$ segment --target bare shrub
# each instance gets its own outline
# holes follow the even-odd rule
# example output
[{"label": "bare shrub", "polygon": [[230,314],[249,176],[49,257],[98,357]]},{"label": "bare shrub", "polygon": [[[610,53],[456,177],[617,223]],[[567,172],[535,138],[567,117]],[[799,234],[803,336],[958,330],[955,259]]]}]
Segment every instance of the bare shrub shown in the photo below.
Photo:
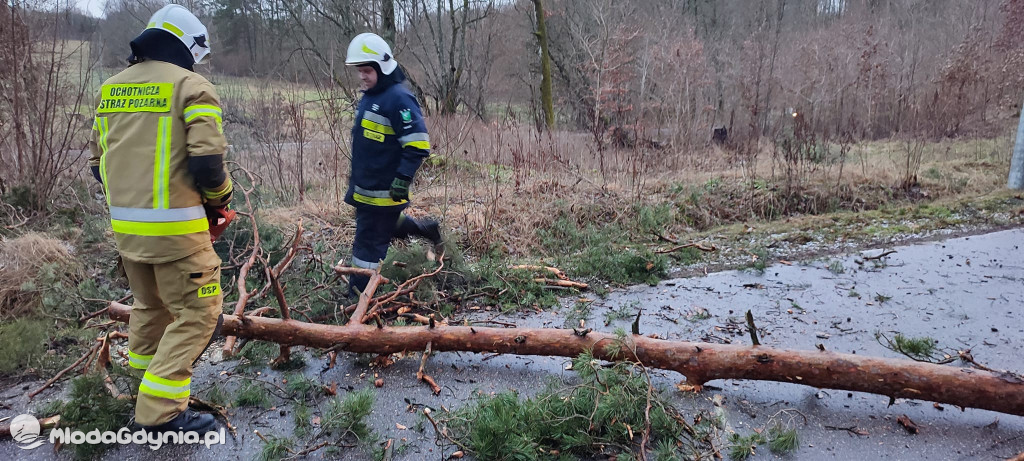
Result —
[{"label": "bare shrub", "polygon": [[[232,140],[232,157],[248,170],[260,177],[262,186],[269,188],[276,198],[286,204],[303,200],[312,178],[327,179],[331,171],[338,172],[338,162],[332,154],[338,154],[337,146],[343,141],[338,138],[338,108],[313,97],[320,89],[312,90],[296,78],[286,84],[274,79],[243,79],[222,85],[222,95],[226,118],[229,123],[229,135]],[[330,131],[325,132],[319,127],[325,121]]]},{"label": "bare shrub", "polygon": [[82,160],[85,140],[83,136],[90,126],[92,101],[87,97],[92,67],[89,43],[82,41],[65,40],[62,34],[62,23],[68,13],[66,4],[59,4],[57,10],[43,10],[44,2],[35,3],[15,2],[12,7],[6,2],[0,5],[0,33],[4,44],[0,49],[0,159],[6,167],[0,170],[0,191],[18,206],[34,211],[45,211],[53,199],[70,187],[71,180],[79,174],[76,163]]},{"label": "bare shrub", "polygon": [[925,142],[919,138],[909,138],[901,141],[903,163],[900,171],[901,175],[900,186],[903,190],[908,191],[915,187],[919,186],[918,176],[924,152]]},{"label": "bare shrub", "polygon": [[36,233],[29,233],[13,239],[0,240],[0,319],[8,319],[26,314],[37,307],[43,291],[48,287],[40,286],[40,282],[45,282],[44,271],[50,271],[48,279],[67,278],[78,280],[83,276],[81,267],[64,242]]}]

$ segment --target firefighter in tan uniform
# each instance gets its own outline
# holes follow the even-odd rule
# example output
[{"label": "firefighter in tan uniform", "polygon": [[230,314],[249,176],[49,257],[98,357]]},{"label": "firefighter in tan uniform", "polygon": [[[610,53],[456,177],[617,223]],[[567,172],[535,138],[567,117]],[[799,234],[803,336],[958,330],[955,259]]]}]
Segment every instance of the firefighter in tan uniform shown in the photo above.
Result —
[{"label": "firefighter in tan uniform", "polygon": [[222,308],[220,261],[211,244],[211,235],[221,232],[234,213],[226,211],[233,187],[222,162],[227,146],[222,130],[220,102],[211,83],[191,70],[210,51],[206,27],[183,6],[169,4],[154,14],[145,30],[131,42],[130,67],[104,82],[98,101],[91,143],[91,170],[103,186],[111,216],[111,224],[135,300],[129,323],[129,366],[144,371],[138,393],[135,423],[151,431],[211,431],[216,427],[213,416],[188,409],[193,364],[212,339]]}]

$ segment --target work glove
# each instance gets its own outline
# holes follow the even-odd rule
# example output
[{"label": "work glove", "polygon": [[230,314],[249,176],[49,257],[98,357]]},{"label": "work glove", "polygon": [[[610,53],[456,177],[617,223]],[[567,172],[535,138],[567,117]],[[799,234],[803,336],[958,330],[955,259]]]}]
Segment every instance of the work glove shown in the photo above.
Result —
[{"label": "work glove", "polygon": [[217,207],[206,205],[204,206],[209,224],[209,234],[213,243],[227,228],[236,216],[236,212],[230,209],[229,205]]},{"label": "work glove", "polygon": [[409,199],[409,186],[412,179],[404,176],[397,176],[392,182],[389,193],[390,197],[393,201],[397,202]]}]

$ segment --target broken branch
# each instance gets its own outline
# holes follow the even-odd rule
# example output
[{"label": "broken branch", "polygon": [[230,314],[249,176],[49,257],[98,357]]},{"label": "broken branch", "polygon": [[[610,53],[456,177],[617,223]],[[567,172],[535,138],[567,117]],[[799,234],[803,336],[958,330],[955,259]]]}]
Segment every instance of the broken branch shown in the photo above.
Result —
[{"label": "broken branch", "polygon": [[759,346],[760,344],[757,333],[757,328],[754,322],[754,319],[751,311],[749,309],[745,315],[748,328],[751,338],[753,346]]},{"label": "broken branch", "polygon": [[569,280],[559,280],[543,278],[535,278],[533,282],[541,283],[545,284],[549,286],[554,286],[568,288],[572,288],[580,290],[584,290],[588,288],[588,284]]},{"label": "broken branch", "polygon": [[439,265],[434,271],[421,274],[407,280],[397,287],[393,292],[374,299],[373,305],[362,318],[361,323],[367,322],[378,310],[382,306],[392,301],[401,295],[406,294],[411,295],[415,291],[422,280],[437,275],[444,268],[443,251],[438,259]]},{"label": "broken branch", "polygon": [[425,366],[431,352],[431,343],[428,342],[421,359],[421,363],[416,375],[418,380],[422,381],[430,386],[432,391],[436,395],[440,395],[441,389],[434,379],[425,373]]},{"label": "broken branch", "polygon": [[102,346],[99,344],[95,344],[80,358],[72,364],[59,372],[42,386],[34,391],[28,394],[28,398],[31,400],[37,395],[50,386],[68,372],[83,363],[97,351]]},{"label": "broken branch", "polygon": [[98,357],[95,363],[95,370],[104,370],[108,368],[111,362],[110,355],[110,341],[112,332],[103,336],[100,342],[100,348]]},{"label": "broken branch", "polygon": [[[261,252],[260,241],[258,230],[253,208],[250,200],[248,191],[243,188],[242,191],[245,198],[248,209],[253,210],[253,213],[238,213],[249,217],[252,224],[253,240],[253,247],[252,252],[246,262],[241,268],[238,275],[238,288],[239,296],[235,306],[234,315],[244,318],[244,312],[248,299],[251,294],[246,287],[246,279],[249,271]],[[234,347],[236,340],[236,336],[227,336],[222,351],[223,357],[227,358],[232,356],[234,352]]]},{"label": "broken branch", "polygon": [[856,426],[844,427],[825,425],[823,429],[829,430],[842,431],[846,431],[852,434],[860,436],[866,436],[870,434],[866,431],[861,429]]},{"label": "broken branch", "polygon": [[863,257],[863,260],[867,261],[874,260],[878,260],[892,254],[896,253],[896,251],[894,250],[887,250],[880,254],[875,256]]},{"label": "broken branch", "polygon": [[[374,270],[354,267],[340,266],[341,265],[333,267],[333,269],[336,274],[343,275],[360,275],[370,277],[378,272]],[[390,280],[382,276],[381,279],[381,283],[385,284],[390,283]]]},{"label": "broken branch", "polygon": [[277,276],[271,268],[267,264],[265,271],[269,282],[273,289],[277,302],[278,302],[282,319],[289,320],[290,318],[289,308],[282,288],[280,284]]},{"label": "broken branch", "polygon": [[300,247],[302,240],[303,231],[302,218],[299,218],[297,225],[296,233],[289,251],[283,259],[274,267],[273,272],[274,276],[278,277],[288,269],[300,249]]},{"label": "broken branch", "polygon": [[105,314],[107,311],[107,306],[101,309],[83,316],[78,319],[79,326],[83,324],[87,321],[98,316]]},{"label": "broken branch", "polygon": [[[399,316],[423,325],[429,325],[431,320],[427,317],[420,314],[412,313],[404,313]],[[435,325],[447,325],[447,322],[435,322]]]},{"label": "broken branch", "polygon": [[670,236],[667,236],[658,232],[651,232],[660,239],[669,243],[676,244],[678,244],[678,239]]},{"label": "broken branch", "polygon": [[539,272],[548,272],[552,273],[555,277],[561,280],[568,280],[568,276],[561,270],[557,268],[548,266],[532,265],[513,265],[510,269],[525,270]]},{"label": "broken branch", "polygon": [[675,246],[667,249],[659,250],[654,251],[657,254],[663,254],[672,253],[681,249],[688,248],[696,248],[699,250],[706,252],[713,252],[718,250],[714,245],[706,246],[700,243],[689,243]]},{"label": "broken branch", "polygon": [[373,296],[374,293],[381,282],[382,277],[380,276],[379,272],[375,272],[370,278],[365,288],[360,295],[359,299],[354,312],[348,323],[349,325],[362,324],[363,320]]}]

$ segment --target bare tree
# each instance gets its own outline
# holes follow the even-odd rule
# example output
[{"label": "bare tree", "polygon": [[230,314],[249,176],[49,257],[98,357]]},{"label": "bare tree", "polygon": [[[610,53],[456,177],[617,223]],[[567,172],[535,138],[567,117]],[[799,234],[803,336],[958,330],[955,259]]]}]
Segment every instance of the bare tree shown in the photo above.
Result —
[{"label": "bare tree", "polygon": [[494,0],[409,0],[400,2],[400,13],[410,24],[406,31],[405,49],[423,73],[424,85],[420,87],[434,101],[436,110],[442,114],[454,114],[463,100],[461,94],[465,84],[465,74],[470,63],[466,39],[469,30],[487,17],[494,7]]},{"label": "bare tree", "polygon": [[[968,133],[994,134],[990,120],[1014,108],[1024,79],[1023,0],[986,0],[975,2],[900,0],[774,0],[751,3],[745,0],[648,0],[642,3],[604,0],[537,0],[514,2],[481,0],[263,0],[254,2],[197,0],[186,2],[208,21],[218,42],[212,72],[271,77],[302,72],[305,83],[313,82],[350,104],[355,100],[354,83],[342,67],[347,42],[358,32],[376,31],[392,43],[413,88],[427,109],[448,115],[465,110],[482,118],[499,103],[512,118],[528,104],[541,128],[553,126],[557,104],[566,130],[585,129],[602,147],[609,130],[633,124],[679,146],[698,146],[709,141],[711,127],[727,127],[730,140],[741,142],[774,135],[793,127],[792,110],[801,113],[809,130],[822,135],[848,133],[858,139],[894,136],[915,128],[932,130],[932,136],[957,136]],[[129,41],[160,2],[153,0],[118,0],[111,2],[101,27],[107,66],[122,65]],[[916,116],[932,119],[918,124]]]}]

